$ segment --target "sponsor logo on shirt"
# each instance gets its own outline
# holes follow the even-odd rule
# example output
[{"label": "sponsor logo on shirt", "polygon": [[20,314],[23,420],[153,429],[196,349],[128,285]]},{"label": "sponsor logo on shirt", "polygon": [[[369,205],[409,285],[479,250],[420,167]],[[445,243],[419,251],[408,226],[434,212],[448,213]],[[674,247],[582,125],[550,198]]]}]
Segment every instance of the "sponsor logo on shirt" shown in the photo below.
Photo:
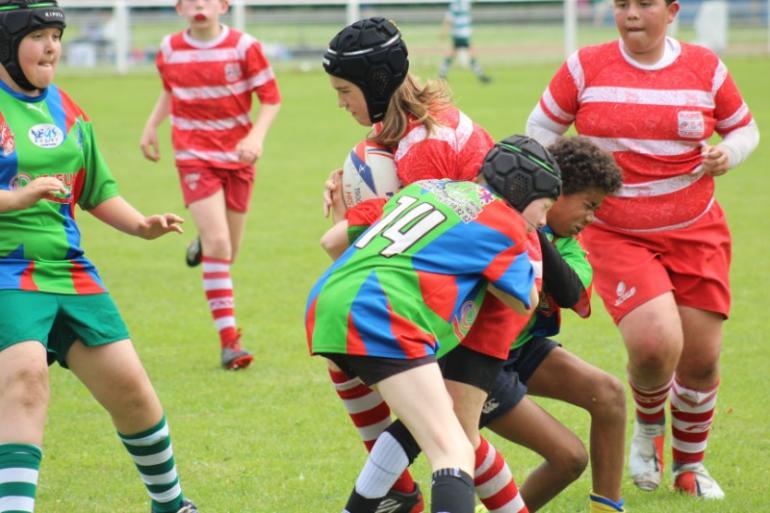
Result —
[{"label": "sponsor logo on shirt", "polygon": [[2,156],[4,157],[9,155],[15,151],[15,139],[13,133],[5,120],[0,116],[0,147],[2,152]]},{"label": "sponsor logo on shirt", "polygon": [[64,140],[64,134],[60,128],[51,124],[39,124],[30,128],[28,134],[30,141],[34,144],[39,147],[48,149],[60,146]]},{"label": "sponsor logo on shirt", "polygon": [[705,134],[705,123],[702,111],[678,111],[678,133],[680,137],[697,138],[702,138]]},{"label": "sponsor logo on shirt", "polygon": [[242,72],[239,63],[226,63],[224,69],[225,73],[225,77],[228,82],[234,82],[240,80],[242,76]]},{"label": "sponsor logo on shirt", "polygon": [[[72,187],[75,179],[75,175],[71,174],[57,173],[59,174],[43,174],[38,177],[50,176],[59,179],[65,186],[66,191],[63,193],[59,193],[45,197],[44,199],[50,201],[58,203],[70,203],[72,198]],[[9,186],[11,190],[17,190],[26,187],[33,179],[33,177],[25,173],[19,173],[12,178]]]},{"label": "sponsor logo on shirt", "polygon": [[635,286],[632,286],[629,290],[626,284],[621,280],[616,287],[616,293],[617,297],[615,303],[615,307],[619,306],[627,300],[636,294],[637,290]]}]

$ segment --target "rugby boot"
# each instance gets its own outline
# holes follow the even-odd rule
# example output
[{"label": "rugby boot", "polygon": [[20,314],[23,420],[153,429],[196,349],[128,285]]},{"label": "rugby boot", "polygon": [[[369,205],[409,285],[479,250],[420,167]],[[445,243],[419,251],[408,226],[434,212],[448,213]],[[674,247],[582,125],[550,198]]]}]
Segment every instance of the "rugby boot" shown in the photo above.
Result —
[{"label": "rugby boot", "polygon": [[633,481],[636,486],[645,491],[653,491],[660,485],[664,466],[663,453],[665,424],[656,424],[640,423],[637,419],[634,424],[634,429],[630,447],[629,460],[629,470]]},{"label": "rugby boot", "polygon": [[708,472],[702,462],[677,465],[673,468],[674,484],[674,489],[695,497],[700,497],[706,499],[724,499],[725,495],[723,491],[716,481]]},{"label": "rugby boot", "polygon": [[201,264],[202,258],[202,248],[200,239],[201,238],[197,237],[190,242],[186,249],[185,257],[185,261],[188,267],[195,267]]},{"label": "rugby boot", "polygon": [[406,493],[391,489],[385,497],[381,501],[374,513],[424,513],[424,502],[422,494],[416,482],[415,487],[411,493]]}]

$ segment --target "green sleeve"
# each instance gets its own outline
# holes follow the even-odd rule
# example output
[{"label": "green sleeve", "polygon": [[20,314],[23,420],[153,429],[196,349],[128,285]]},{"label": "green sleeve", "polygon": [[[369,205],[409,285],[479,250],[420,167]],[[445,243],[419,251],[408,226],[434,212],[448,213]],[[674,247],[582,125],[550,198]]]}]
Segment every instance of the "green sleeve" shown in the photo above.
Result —
[{"label": "green sleeve", "polygon": [[592,284],[592,268],[587,258],[587,254],[575,237],[557,238],[555,244],[559,253],[567,263],[575,272],[586,290]]},{"label": "green sleeve", "polygon": [[84,184],[77,203],[85,210],[90,210],[107,200],[119,195],[118,187],[105,160],[98,149],[93,131],[93,127],[90,121],[86,121],[81,118],[77,123],[81,139],[85,165],[85,175]]}]

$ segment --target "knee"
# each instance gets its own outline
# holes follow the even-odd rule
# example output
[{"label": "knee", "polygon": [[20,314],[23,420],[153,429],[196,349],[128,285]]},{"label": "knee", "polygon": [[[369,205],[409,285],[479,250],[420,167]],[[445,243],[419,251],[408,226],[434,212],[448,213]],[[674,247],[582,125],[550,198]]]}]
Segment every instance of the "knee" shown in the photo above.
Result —
[{"label": "knee", "polygon": [[681,352],[682,344],[681,336],[666,335],[665,333],[659,331],[651,330],[651,332],[632,339],[627,342],[629,352],[629,356],[634,366],[643,369],[658,369],[675,364]]},{"label": "knee", "polygon": [[587,467],[589,459],[588,453],[580,440],[575,438],[567,445],[556,452],[557,456],[548,462],[555,467],[560,475],[572,482],[579,478]]},{"label": "knee", "polygon": [[203,251],[205,256],[227,260],[231,260],[232,256],[232,248],[228,235],[224,234],[208,234],[204,237],[202,236]]},{"label": "knee", "polygon": [[39,365],[28,365],[15,369],[4,377],[3,384],[0,388],[0,394],[5,397],[5,401],[10,407],[19,409],[30,414],[37,414],[46,410],[48,404],[49,396],[48,370],[45,364]]},{"label": "knee", "polygon": [[114,415],[139,415],[153,408],[157,401],[153,388],[144,375],[131,375],[119,380],[115,379],[115,390],[119,391],[117,396],[120,398],[116,405],[119,411],[110,411]]},{"label": "knee", "polygon": [[605,373],[593,382],[596,384],[592,397],[590,413],[593,417],[601,417],[605,419],[613,419],[621,421],[625,421],[626,411],[626,400],[624,384],[617,378],[609,374]]}]

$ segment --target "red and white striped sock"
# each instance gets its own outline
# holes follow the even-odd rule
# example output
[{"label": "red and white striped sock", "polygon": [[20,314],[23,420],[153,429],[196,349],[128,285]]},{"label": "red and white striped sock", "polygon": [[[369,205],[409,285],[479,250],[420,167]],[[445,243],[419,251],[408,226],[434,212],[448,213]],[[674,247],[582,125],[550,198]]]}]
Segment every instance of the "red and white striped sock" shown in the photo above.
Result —
[{"label": "red and white striped sock", "polygon": [[490,513],[528,513],[528,509],[519,493],[510,469],[500,453],[484,438],[480,436],[480,444],[475,453],[475,461],[474,482],[476,494]]},{"label": "red and white striped sock", "polygon": [[[339,397],[342,401],[346,409],[361,437],[367,450],[370,451],[379,436],[391,423],[390,409],[378,392],[368,387],[357,377],[350,377],[345,372],[329,369],[329,374]],[[407,468],[391,488],[406,493],[411,493],[414,489],[414,482]]]},{"label": "red and white striped sock", "polygon": [[232,281],[230,273],[230,260],[212,258],[204,256],[202,260],[203,285],[209,308],[220,337],[221,347],[232,346],[237,343],[239,336],[236,325]]},{"label": "red and white striped sock", "polygon": [[665,404],[667,399],[673,382],[673,379],[659,388],[650,389],[639,386],[629,379],[629,383],[636,406],[636,417],[639,422],[649,424],[663,424],[665,421]]},{"label": "red and white striped sock", "polygon": [[710,428],[713,420],[717,396],[718,384],[708,390],[696,390],[687,388],[675,380],[670,395],[670,406],[672,418],[672,448],[674,465],[680,465],[690,463],[698,463],[704,460],[706,446]]}]

